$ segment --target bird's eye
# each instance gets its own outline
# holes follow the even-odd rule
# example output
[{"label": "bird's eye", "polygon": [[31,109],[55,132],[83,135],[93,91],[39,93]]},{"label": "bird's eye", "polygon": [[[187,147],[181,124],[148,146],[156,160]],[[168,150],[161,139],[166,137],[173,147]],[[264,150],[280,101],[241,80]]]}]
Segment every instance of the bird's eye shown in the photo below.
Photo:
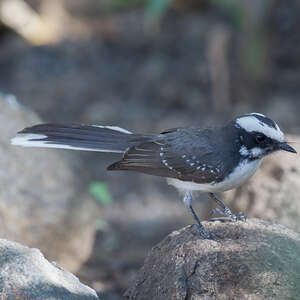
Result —
[{"label": "bird's eye", "polygon": [[264,135],[257,135],[256,138],[256,142],[259,143],[263,142],[266,138]]}]

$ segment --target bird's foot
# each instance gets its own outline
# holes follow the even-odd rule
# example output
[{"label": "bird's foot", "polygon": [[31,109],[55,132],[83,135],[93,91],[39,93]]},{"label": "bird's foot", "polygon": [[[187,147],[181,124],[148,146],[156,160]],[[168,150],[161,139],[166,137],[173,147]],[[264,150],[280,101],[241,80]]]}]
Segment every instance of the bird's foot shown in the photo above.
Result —
[{"label": "bird's foot", "polygon": [[220,214],[229,218],[233,221],[246,221],[247,219],[247,217],[241,212],[237,214],[233,214],[229,208],[227,207],[223,210],[219,208],[216,208],[212,210],[211,215]]},{"label": "bird's foot", "polygon": [[200,236],[204,239],[209,239],[214,240],[218,238],[218,236],[216,234],[208,232],[202,225],[202,223],[200,227],[199,224],[194,224],[194,225],[200,233]]}]

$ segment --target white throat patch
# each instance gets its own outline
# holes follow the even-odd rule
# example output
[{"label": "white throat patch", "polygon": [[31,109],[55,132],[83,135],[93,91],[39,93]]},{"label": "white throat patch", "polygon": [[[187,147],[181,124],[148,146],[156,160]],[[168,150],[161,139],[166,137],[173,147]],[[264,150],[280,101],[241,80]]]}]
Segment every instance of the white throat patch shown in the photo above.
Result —
[{"label": "white throat patch", "polygon": [[255,115],[262,116],[260,117],[265,117],[264,115],[256,113],[253,113],[249,115],[242,116],[236,119],[236,124],[248,132],[252,132],[254,131],[259,132],[265,135],[270,138],[278,141],[279,142],[284,142],[285,140],[284,135],[277,124],[275,122],[275,128],[262,121],[255,117]]}]

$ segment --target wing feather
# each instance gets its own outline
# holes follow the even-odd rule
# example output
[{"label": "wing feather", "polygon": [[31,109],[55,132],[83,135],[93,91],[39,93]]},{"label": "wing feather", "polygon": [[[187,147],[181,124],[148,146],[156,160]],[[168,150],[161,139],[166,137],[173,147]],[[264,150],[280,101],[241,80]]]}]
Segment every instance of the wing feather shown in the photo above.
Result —
[{"label": "wing feather", "polygon": [[216,178],[216,174],[222,167],[222,162],[218,162],[212,160],[214,151],[214,147],[209,141],[209,133],[203,132],[199,133],[198,129],[188,131],[179,129],[160,134],[157,139],[131,147],[125,153],[122,160],[109,166],[107,170],[131,170],[159,176],[175,178],[186,181],[192,181],[200,183],[207,183],[213,182]]}]

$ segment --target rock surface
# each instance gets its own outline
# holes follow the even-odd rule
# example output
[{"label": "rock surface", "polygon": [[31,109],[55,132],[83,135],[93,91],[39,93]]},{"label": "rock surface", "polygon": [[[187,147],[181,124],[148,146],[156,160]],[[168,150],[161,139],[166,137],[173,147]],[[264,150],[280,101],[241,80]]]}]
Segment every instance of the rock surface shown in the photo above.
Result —
[{"label": "rock surface", "polygon": [[38,249],[29,248],[11,241],[0,239],[0,291],[0,295],[1,299],[15,299],[20,300],[24,299],[37,300],[52,300],[56,299],[67,300],[94,300],[99,299],[95,291],[84,285],[73,275],[57,265],[46,260],[42,254]]},{"label": "rock surface", "polygon": [[170,299],[175,300],[207,300],[211,299],[226,300],[261,300],[265,299],[280,300],[284,299],[293,300],[299,299],[300,289],[300,235],[280,225],[256,219],[251,219],[246,222],[224,222],[220,220],[213,222],[204,222],[205,227],[219,236],[218,240],[204,240],[200,238],[197,230],[193,225],[174,232],[152,249],[139,273],[135,283],[125,294],[127,299],[160,300]]},{"label": "rock surface", "polygon": [[[224,193],[224,200],[232,210],[237,212],[242,211],[249,217],[254,217],[278,222],[300,233],[300,203],[299,199],[300,191],[300,163],[299,154],[294,155],[283,151],[265,158],[260,168],[254,176],[250,179],[248,183],[234,190]],[[291,145],[299,152],[300,136],[288,136],[288,140],[292,142]]]},{"label": "rock surface", "polygon": [[94,226],[95,214],[95,208],[92,200],[79,191],[77,182],[72,170],[64,157],[63,151],[49,151],[44,149],[24,148],[10,145],[10,139],[20,130],[27,126],[40,122],[35,114],[21,106],[12,95],[0,95],[0,123],[2,127],[0,138],[0,236],[30,246],[39,248],[46,255],[47,259],[56,261],[66,269],[75,272],[89,256],[93,245],[95,230]]}]

